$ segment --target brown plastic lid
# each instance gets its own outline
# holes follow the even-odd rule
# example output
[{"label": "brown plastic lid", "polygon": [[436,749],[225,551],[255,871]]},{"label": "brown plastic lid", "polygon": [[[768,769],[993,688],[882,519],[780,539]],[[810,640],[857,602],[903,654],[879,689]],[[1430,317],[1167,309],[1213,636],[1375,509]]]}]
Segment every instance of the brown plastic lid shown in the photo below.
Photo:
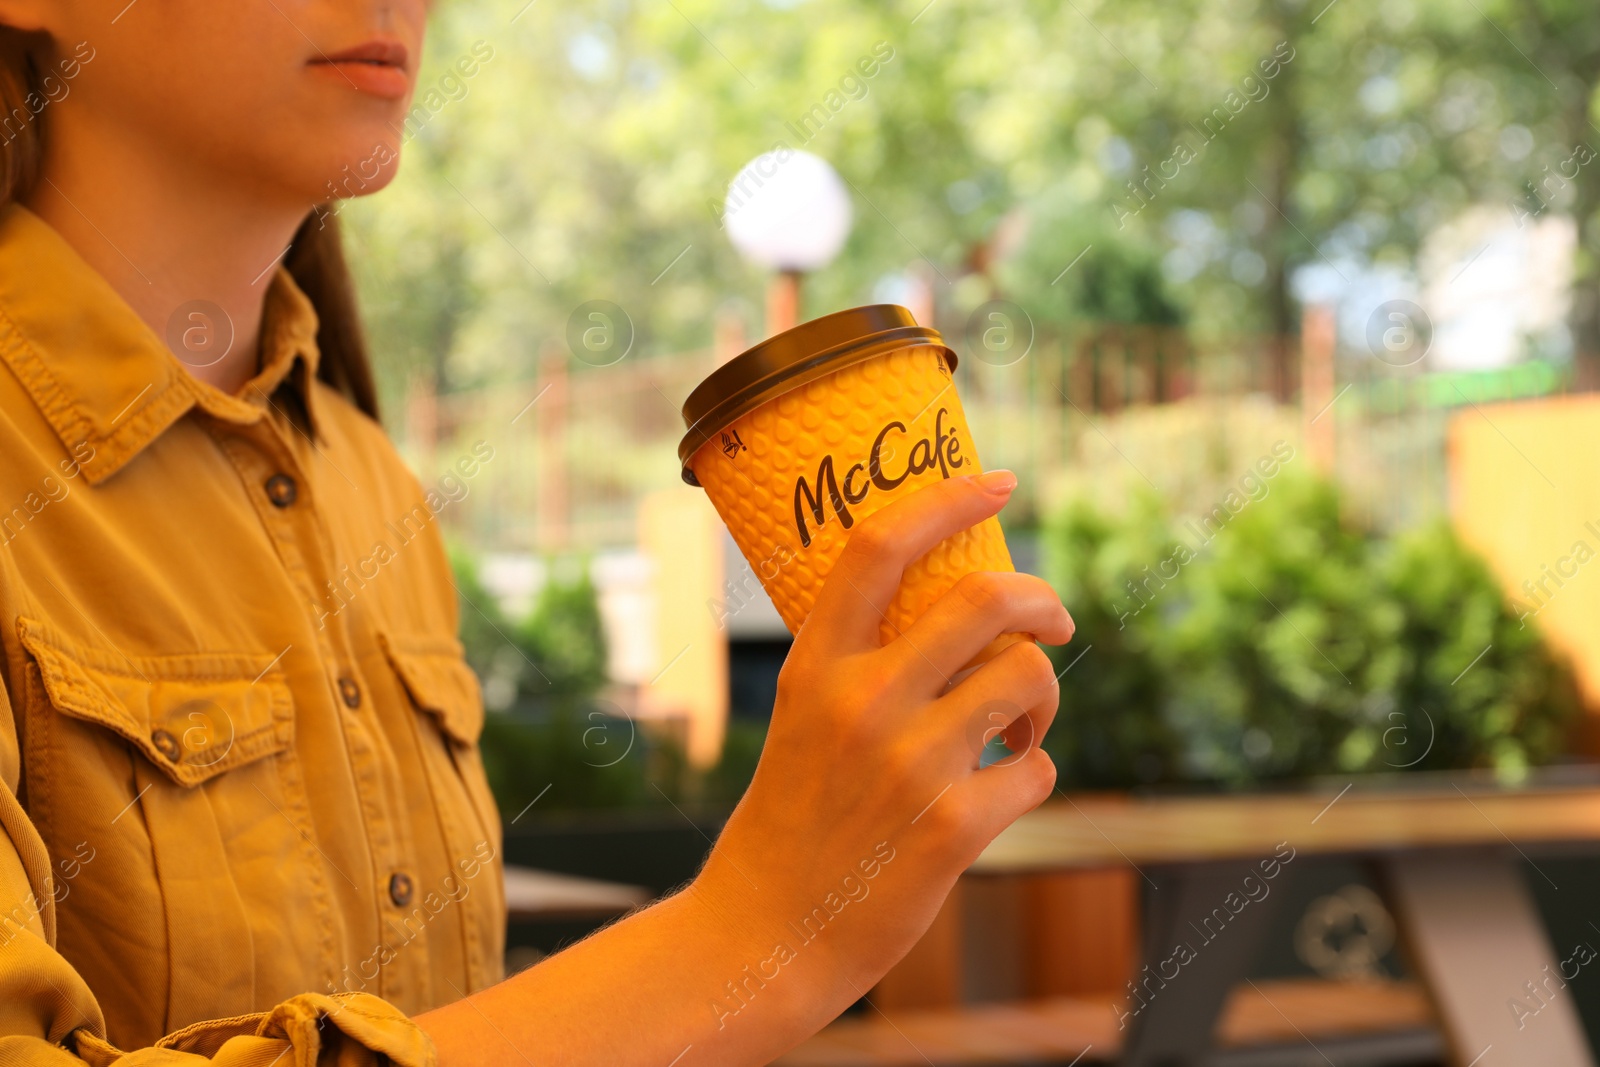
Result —
[{"label": "brown plastic lid", "polygon": [[713,372],[694,389],[681,407],[687,431],[678,448],[683,480],[691,485],[699,485],[688,461],[707,442],[735,420],[777,396],[850,365],[898,348],[933,346],[943,351],[953,371],[957,362],[956,354],[946,346],[937,330],[917,325],[909,309],[897,305],[882,304],[859,307],[827,315],[794,327],[752,347]]}]

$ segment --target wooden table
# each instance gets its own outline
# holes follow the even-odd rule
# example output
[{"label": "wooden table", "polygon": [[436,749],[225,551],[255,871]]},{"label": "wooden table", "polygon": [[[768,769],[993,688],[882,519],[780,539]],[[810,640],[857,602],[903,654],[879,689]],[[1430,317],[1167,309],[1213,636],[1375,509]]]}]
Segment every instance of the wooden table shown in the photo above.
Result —
[{"label": "wooden table", "polygon": [[[1118,1030],[1113,998],[1101,996],[981,1003],[956,1008],[913,1010],[840,1019],[773,1063],[775,1067],[978,1067],[999,1064],[1104,1064],[1118,1059],[1126,1033]],[[1280,979],[1239,986],[1231,992],[1217,1028],[1215,1064],[1293,1063],[1298,1052],[1316,1054],[1304,1046],[1309,1033],[1337,1064],[1361,1059],[1376,1044],[1399,1049],[1413,1061],[1435,1060],[1440,1053],[1429,1004],[1416,983],[1386,979],[1357,982],[1332,982],[1315,979]]]},{"label": "wooden table", "polygon": [[[1357,784],[1315,793],[1160,799],[1076,798],[1053,802],[1025,816],[996,839],[971,869],[974,875],[1121,867],[1136,868],[1150,888],[1144,941],[1143,1006],[1127,1000],[1129,1032],[1121,1062],[1139,1067],[1197,1062],[1207,1053],[1226,995],[1244,978],[1282,892],[1238,904],[1264,881],[1262,861],[1280,857],[1274,880],[1280,885],[1312,856],[1351,856],[1375,863],[1411,966],[1429,994],[1456,1067],[1518,1067],[1529,1064],[1595,1067],[1574,1006],[1557,972],[1585,965],[1553,952],[1518,865],[1543,853],[1600,848],[1600,787],[1511,790],[1434,780],[1418,790],[1377,789]],[[1538,1012],[1519,1016],[1508,1004],[1516,999]]]}]

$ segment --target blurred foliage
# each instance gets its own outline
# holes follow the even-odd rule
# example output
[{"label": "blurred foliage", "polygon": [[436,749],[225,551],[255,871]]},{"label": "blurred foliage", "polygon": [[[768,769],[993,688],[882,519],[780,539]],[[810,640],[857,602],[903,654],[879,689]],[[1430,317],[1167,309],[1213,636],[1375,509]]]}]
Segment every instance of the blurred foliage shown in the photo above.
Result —
[{"label": "blurred foliage", "polygon": [[[568,318],[583,301],[607,299],[625,308],[638,335],[630,359],[667,358],[709,344],[718,314],[738,314],[755,334],[765,276],[733,252],[716,212],[736,171],[779,142],[826,157],[849,184],[856,222],[843,254],[807,280],[805,317],[899,293],[912,278],[930,282],[945,333],[960,337],[967,314],[993,296],[1018,301],[1041,325],[1066,330],[1097,321],[1183,325],[1198,336],[1296,329],[1296,276],[1411,267],[1426,235],[1474,203],[1506,209],[1508,220],[1565,212],[1580,228],[1572,329],[1579,348],[1600,351],[1599,162],[1564,171],[1579,143],[1599,146],[1600,18],[1570,0],[1393,0],[1379,5],[1300,0],[1177,0],[1168,4],[1010,0],[675,0],[579,0],[557,5],[441,0],[434,9],[400,176],[382,196],[342,205],[387,411],[418,375],[447,392],[529,378],[541,351],[565,352]],[[1051,532],[1057,575],[1079,621],[1061,728],[1053,734],[1066,781],[1085,786],[1188,780],[1242,782],[1330,770],[1485,766],[1510,774],[1555,754],[1572,701],[1569,678],[1531,631],[1519,629],[1482,567],[1441,528],[1384,541],[1353,527],[1331,490],[1281,478],[1265,501],[1252,503],[1134,615],[1128,586],[1173,554],[1178,520],[1148,500],[1118,518],[1080,506]],[[669,737],[641,738],[610,768],[622,721],[599,704],[604,653],[588,581],[556,584],[526,620],[506,620],[463,567],[463,637],[493,708],[484,748],[503,806],[516,811],[550,781],[549,806],[645,804],[672,798],[733,797],[760,747],[754,737],[730,739],[727,767],[689,776]],[[894,52],[867,78],[856,65],[882,45]],[[825,122],[803,134],[795,124],[822,105]]]},{"label": "blurred foliage", "polygon": [[472,557],[458,548],[451,557],[460,599],[461,635],[468,661],[484,684],[486,704],[497,711],[513,705],[571,705],[594,695],[605,681],[606,649],[596,593],[586,567],[573,574],[554,573],[542,586],[535,608],[525,619],[511,620],[483,584]]},{"label": "blurred foliage", "polygon": [[604,696],[606,653],[596,592],[586,567],[567,573],[555,565],[527,618],[510,619],[482,582],[474,558],[458,548],[451,557],[460,599],[460,633],[468,662],[481,679],[488,708],[480,749],[491,787],[503,816],[513,820],[538,801],[529,818],[556,811],[682,806],[731,808],[749,783],[764,740],[764,727],[732,721],[721,761],[702,773],[688,767],[681,742],[669,731],[653,730],[632,720]]},{"label": "blurred foliage", "polygon": [[1336,491],[1327,484],[1285,473],[1219,507],[1223,520],[1178,522],[1149,497],[1117,519],[1081,502],[1065,513],[1046,537],[1050,572],[1078,623],[1073,643],[1053,652],[1064,673],[1062,715],[1044,744],[1058,761],[1063,784],[1081,789],[1189,781],[1239,785],[1318,774],[1486,767],[1511,780],[1560,753],[1569,720],[1579,709],[1573,679],[1533,629],[1524,628],[1483,564],[1442,524],[1386,540],[1350,525]]},{"label": "blurred foliage", "polygon": [[[1118,232],[1108,216],[1086,213],[1071,197],[1055,196],[1041,204],[1030,225],[1029,238],[1004,271],[1007,297],[1029,309],[1037,324],[1067,329],[1089,323],[1110,323],[1172,326],[1182,324],[1188,316],[1183,302],[1176,297],[1163,270],[1159,247]],[[1084,257],[1076,263],[1071,262],[1082,251]]]},{"label": "blurred foliage", "polygon": [[[1323,273],[1410,264],[1424,236],[1473,202],[1507,207],[1507,218],[1565,211],[1580,222],[1579,278],[1593,281],[1600,166],[1562,167],[1580,142],[1595,142],[1600,19],[1571,0],[1396,0],[1382,4],[1252,0],[1056,4],[1040,0],[874,0],[687,0],[667,5],[605,0],[507,7],[482,0],[444,0],[435,7],[400,175],[388,192],[346,208],[354,260],[390,411],[411,375],[431,376],[444,391],[528,377],[540,349],[564,350],[568,316],[584,300],[614,300],[634,320],[637,358],[707,346],[718,309],[732,308],[755,331],[764,277],[730,247],[716,210],[739,167],[780,142],[826,157],[850,185],[856,224],[843,255],[808,281],[806,316],[866,302],[912,274],[930,280],[947,333],[984,299],[1005,295],[1045,323],[1187,321],[1198,333],[1293,332],[1298,324],[1292,280],[1301,266]],[[1580,345],[1600,327],[1592,285],[1581,286],[1572,313]],[[856,65],[878,47],[893,51],[869,78]]]},{"label": "blurred foliage", "polygon": [[557,707],[540,714],[515,711],[488,714],[480,749],[492,792],[503,816],[509,821],[526,812],[531,822],[553,813],[580,810],[626,811],[643,809],[730,810],[743,794],[753,776],[766,734],[765,725],[738,720],[730,721],[722,755],[716,765],[699,772],[687,765],[682,744],[670,732],[659,732],[620,715],[616,707],[601,700],[584,711]]}]

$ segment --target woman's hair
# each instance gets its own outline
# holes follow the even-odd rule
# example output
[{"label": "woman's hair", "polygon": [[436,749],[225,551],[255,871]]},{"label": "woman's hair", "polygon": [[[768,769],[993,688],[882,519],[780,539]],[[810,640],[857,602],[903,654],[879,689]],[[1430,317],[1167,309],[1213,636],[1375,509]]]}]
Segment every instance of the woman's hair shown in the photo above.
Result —
[{"label": "woman's hair", "polygon": [[[348,397],[364,413],[378,420],[376,394],[350,273],[344,256],[337,219],[333,212],[321,206],[310,212],[295,234],[283,263],[318,313],[319,378]],[[49,111],[38,104],[48,99],[34,55],[37,36],[0,26],[0,207],[27,195],[37,178],[42,154],[42,124]]]},{"label": "woman's hair", "polygon": [[318,315],[317,345],[320,351],[318,377],[351,399],[358,408],[377,421],[379,417],[375,388],[351,275],[346,262],[337,218],[333,212],[321,206],[311,212],[298,228],[284,261],[287,269],[312,303]]}]

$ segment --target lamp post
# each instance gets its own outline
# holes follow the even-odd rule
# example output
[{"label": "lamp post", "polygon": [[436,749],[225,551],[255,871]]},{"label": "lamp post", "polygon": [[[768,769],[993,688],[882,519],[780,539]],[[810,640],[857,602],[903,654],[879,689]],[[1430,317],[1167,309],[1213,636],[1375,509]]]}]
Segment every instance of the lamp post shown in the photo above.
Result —
[{"label": "lamp post", "polygon": [[731,242],[746,260],[774,272],[767,288],[766,329],[769,336],[793,327],[800,320],[802,274],[828,265],[841,249],[851,229],[852,209],[843,181],[826,161],[810,153],[784,147],[757,157],[740,170],[729,187],[723,217]]}]

